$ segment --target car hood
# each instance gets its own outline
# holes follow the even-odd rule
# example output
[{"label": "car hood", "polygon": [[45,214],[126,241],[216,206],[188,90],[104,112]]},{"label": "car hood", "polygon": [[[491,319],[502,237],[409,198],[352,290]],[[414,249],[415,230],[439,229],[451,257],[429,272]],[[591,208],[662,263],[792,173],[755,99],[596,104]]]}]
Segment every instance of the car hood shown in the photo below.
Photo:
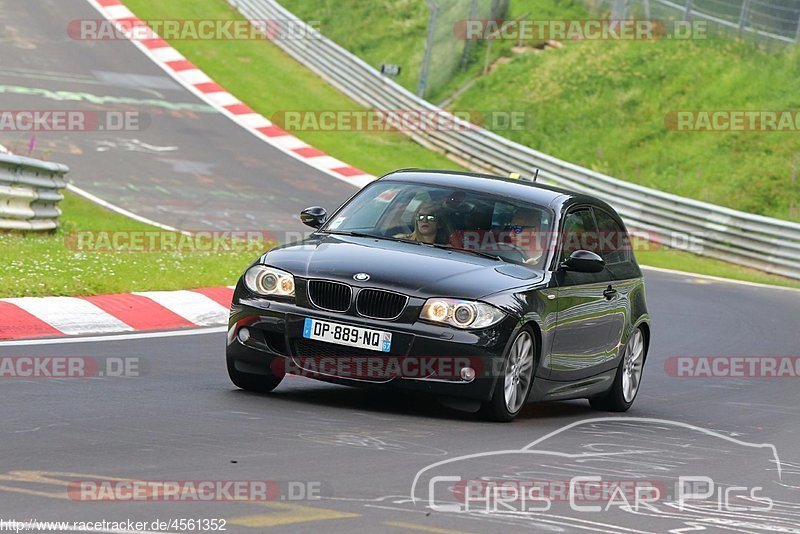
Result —
[{"label": "car hood", "polygon": [[[535,284],[544,278],[543,272],[525,266],[503,262],[462,252],[439,249],[423,245],[388,240],[325,234],[319,234],[297,244],[280,246],[263,255],[261,262],[289,272],[301,278],[319,278],[342,281],[357,286],[390,289],[418,297],[445,296],[475,299],[508,289]],[[358,273],[367,273],[370,278],[362,283],[352,278]]]}]

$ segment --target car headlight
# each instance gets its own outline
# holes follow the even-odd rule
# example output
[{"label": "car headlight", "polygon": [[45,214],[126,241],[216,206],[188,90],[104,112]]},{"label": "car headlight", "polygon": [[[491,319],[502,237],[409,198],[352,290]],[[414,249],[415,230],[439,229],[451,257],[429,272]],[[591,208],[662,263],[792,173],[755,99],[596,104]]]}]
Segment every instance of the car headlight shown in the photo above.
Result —
[{"label": "car headlight", "polygon": [[284,271],[263,265],[255,265],[248,269],[244,276],[244,282],[247,289],[254,293],[264,296],[272,296],[295,297],[295,287],[293,275]]},{"label": "car headlight", "polygon": [[421,320],[447,324],[462,329],[477,329],[490,327],[501,321],[506,316],[503,312],[491,305],[480,302],[454,299],[434,298],[426,301],[420,314]]}]

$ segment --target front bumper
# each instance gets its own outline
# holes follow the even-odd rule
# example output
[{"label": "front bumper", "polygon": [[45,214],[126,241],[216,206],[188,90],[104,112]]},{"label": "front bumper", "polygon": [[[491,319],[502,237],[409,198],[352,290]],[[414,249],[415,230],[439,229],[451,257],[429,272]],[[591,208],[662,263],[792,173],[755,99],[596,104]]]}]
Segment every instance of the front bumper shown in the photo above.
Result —
[{"label": "front bumper", "polygon": [[[301,370],[303,376],[355,386],[387,387],[429,393],[440,396],[485,400],[489,400],[495,385],[497,370],[502,369],[506,347],[517,326],[517,320],[509,316],[494,327],[477,331],[464,331],[417,321],[412,324],[367,319],[362,317],[305,308],[286,302],[256,298],[233,299],[227,339],[227,359],[238,371],[255,374],[267,374],[295,369]],[[383,358],[385,363],[392,359],[396,361],[425,361],[436,360],[438,370],[449,365],[456,368],[445,376],[420,372],[410,376],[368,376],[342,375],[331,371],[331,366],[309,368],[307,340],[302,337],[305,318],[316,319],[392,332],[391,352],[383,353],[353,349],[335,344],[316,342],[316,348],[327,354],[357,355],[366,359]],[[471,380],[460,379],[457,366],[470,365],[475,371],[475,378]],[[248,328],[249,338],[243,342],[237,334],[244,327]]]}]

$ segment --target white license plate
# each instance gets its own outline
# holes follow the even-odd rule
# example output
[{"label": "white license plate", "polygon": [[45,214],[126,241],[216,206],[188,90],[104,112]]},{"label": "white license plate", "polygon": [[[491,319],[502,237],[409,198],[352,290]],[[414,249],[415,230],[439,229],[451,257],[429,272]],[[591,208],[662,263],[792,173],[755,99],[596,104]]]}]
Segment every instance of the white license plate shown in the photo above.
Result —
[{"label": "white license plate", "polygon": [[392,333],[355,326],[339,324],[305,317],[303,334],[304,338],[348,346],[384,352],[389,352],[391,348]]}]

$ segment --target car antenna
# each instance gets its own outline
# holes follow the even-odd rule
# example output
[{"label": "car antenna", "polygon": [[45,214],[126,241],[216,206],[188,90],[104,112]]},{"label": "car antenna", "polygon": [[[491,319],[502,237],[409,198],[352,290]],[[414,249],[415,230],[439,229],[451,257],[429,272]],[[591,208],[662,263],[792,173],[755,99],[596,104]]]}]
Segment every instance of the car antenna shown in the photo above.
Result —
[{"label": "car antenna", "polygon": [[521,176],[520,173],[513,172],[509,174],[509,178],[517,180],[520,180],[527,181],[535,183],[537,181],[539,173],[539,169],[537,168],[533,177],[531,178]]}]

